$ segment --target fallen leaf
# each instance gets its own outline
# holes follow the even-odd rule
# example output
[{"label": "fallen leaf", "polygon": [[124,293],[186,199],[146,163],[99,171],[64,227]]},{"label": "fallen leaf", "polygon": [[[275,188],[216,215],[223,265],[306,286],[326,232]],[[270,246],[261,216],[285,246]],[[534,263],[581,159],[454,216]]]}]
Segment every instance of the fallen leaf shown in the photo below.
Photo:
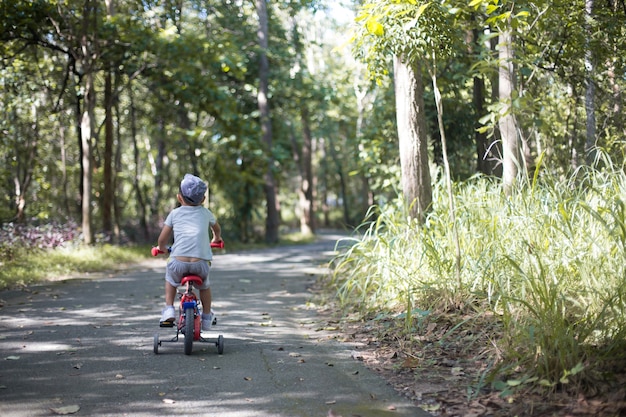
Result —
[{"label": "fallen leaf", "polygon": [[55,414],[60,415],[65,415],[77,413],[80,409],[80,406],[76,405],[67,405],[69,406],[65,406],[57,408],[53,408],[49,409]]},{"label": "fallen leaf", "polygon": [[250,377],[244,377],[244,380],[246,381],[250,381],[253,379]]},{"label": "fallen leaf", "polygon": [[454,376],[461,376],[465,374],[463,368],[459,367],[453,367],[451,370],[451,374]]},{"label": "fallen leaf", "polygon": [[330,400],[332,401],[327,401],[325,404],[329,405],[336,404],[336,401],[334,400]]},{"label": "fallen leaf", "polygon": [[292,352],[288,354],[290,355],[288,356],[293,357],[299,357],[302,355],[300,354],[295,352]]},{"label": "fallen leaf", "polygon": [[73,368],[77,369],[81,369],[82,365],[82,363],[77,363],[73,365],[72,364]]},{"label": "fallen leaf", "polygon": [[20,356],[9,356],[4,359],[6,360],[19,360],[20,358]]},{"label": "fallen leaf", "polygon": [[117,379],[124,379],[124,376],[121,374],[116,374],[115,377]]},{"label": "fallen leaf", "polygon": [[171,399],[164,398],[162,401],[164,402],[162,403],[170,404],[174,404],[175,402],[175,400]]}]

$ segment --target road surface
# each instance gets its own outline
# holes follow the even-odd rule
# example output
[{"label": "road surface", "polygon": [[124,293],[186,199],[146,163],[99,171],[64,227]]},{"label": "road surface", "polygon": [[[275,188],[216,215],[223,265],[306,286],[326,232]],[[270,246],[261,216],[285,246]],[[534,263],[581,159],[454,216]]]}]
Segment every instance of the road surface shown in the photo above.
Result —
[{"label": "road surface", "polygon": [[211,274],[214,304],[219,323],[208,335],[213,338],[220,334],[225,338],[224,353],[220,356],[215,345],[194,343],[192,355],[184,355],[182,339],[176,343],[162,343],[158,354],[153,354],[153,335],[158,332],[160,340],[171,339],[176,331],[157,327],[163,300],[163,273],[165,261],[162,257],[115,275],[102,275],[32,286],[27,291],[9,290],[0,293],[0,416],[7,417],[64,415],[91,416],[189,416],[258,417],[393,416],[430,416],[396,393],[388,384],[351,357],[351,345],[339,343],[323,327],[314,309],[306,305],[312,295],[306,290],[324,270],[324,262],[331,258],[337,236],[329,234],[313,244],[237,253],[216,253]]}]

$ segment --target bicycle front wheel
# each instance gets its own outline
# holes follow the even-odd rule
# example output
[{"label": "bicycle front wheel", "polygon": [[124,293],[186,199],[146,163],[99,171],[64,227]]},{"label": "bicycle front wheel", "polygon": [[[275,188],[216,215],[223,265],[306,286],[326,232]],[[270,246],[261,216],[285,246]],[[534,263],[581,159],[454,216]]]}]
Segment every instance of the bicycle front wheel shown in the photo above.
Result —
[{"label": "bicycle front wheel", "polygon": [[184,352],[186,355],[190,355],[192,351],[193,342],[194,336],[194,308],[190,307],[185,309],[184,313],[185,325],[184,330],[185,334],[184,341]]}]

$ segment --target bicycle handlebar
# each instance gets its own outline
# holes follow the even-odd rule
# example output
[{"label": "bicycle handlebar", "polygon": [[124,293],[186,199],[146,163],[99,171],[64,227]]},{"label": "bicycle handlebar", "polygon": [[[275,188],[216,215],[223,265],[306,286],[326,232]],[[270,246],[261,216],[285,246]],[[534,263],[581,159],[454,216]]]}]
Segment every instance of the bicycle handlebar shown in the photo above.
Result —
[{"label": "bicycle handlebar", "polygon": [[[223,249],[224,247],[224,241],[222,240],[218,242],[211,242],[210,244],[211,248]],[[155,257],[166,252],[161,251],[158,247],[153,247],[151,250],[151,254]],[[168,252],[171,252],[171,248],[168,248]]]}]

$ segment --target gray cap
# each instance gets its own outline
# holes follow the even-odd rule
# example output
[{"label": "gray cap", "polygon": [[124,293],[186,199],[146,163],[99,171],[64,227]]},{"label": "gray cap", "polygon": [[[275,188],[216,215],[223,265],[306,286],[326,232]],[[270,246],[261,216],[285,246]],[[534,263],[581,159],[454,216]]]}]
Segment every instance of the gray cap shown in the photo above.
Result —
[{"label": "gray cap", "polygon": [[186,174],[180,184],[180,193],[183,198],[188,204],[195,205],[199,205],[202,201],[205,194],[207,190],[207,184],[198,177],[191,174]]}]

